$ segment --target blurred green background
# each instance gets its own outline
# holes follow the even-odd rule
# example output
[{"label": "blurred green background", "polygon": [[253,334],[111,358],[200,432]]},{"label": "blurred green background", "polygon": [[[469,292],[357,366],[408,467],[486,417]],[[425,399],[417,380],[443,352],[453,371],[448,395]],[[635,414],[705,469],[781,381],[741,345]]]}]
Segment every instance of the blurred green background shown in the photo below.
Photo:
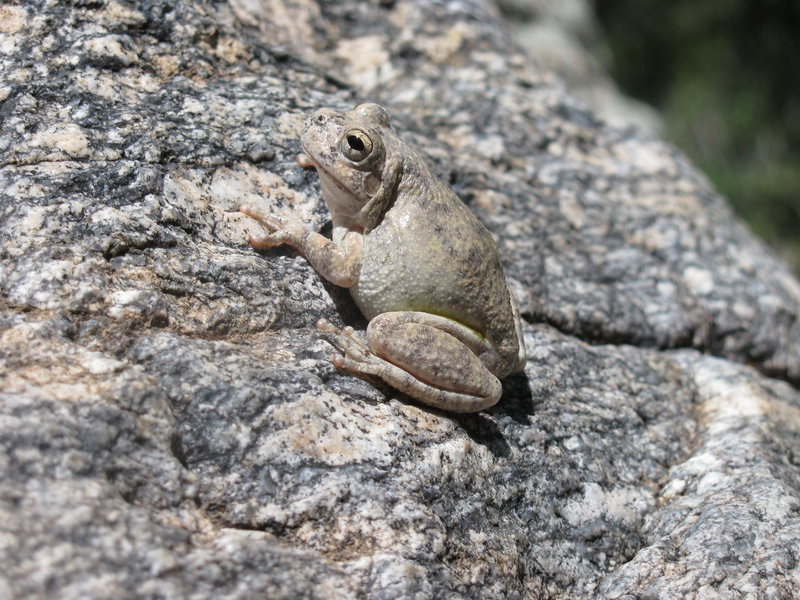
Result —
[{"label": "blurred green background", "polygon": [[595,0],[595,11],[612,56],[612,75],[624,92],[655,106],[665,120],[665,136],[690,156],[754,230],[790,262],[796,273],[800,274],[800,0]]}]

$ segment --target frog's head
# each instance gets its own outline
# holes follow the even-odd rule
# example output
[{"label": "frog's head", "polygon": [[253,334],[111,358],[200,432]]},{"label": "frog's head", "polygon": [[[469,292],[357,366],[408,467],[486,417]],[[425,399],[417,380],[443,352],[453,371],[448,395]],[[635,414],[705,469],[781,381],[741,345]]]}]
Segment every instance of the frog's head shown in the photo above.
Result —
[{"label": "frog's head", "polygon": [[375,205],[380,205],[378,212],[383,211],[398,178],[399,162],[390,158],[399,142],[390,125],[387,110],[376,104],[362,104],[349,111],[341,112],[330,109],[319,109],[307,119],[301,137],[301,144],[309,160],[307,164],[315,167],[319,173],[322,192],[334,219],[334,224],[358,220],[369,230],[375,225],[371,222],[364,222],[364,209],[370,214],[369,219],[375,221]]}]

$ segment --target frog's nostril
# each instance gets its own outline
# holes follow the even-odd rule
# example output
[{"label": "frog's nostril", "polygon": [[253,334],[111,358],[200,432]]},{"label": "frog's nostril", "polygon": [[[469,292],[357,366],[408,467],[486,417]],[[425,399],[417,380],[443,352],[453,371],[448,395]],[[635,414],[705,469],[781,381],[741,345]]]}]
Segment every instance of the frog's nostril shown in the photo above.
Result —
[{"label": "frog's nostril", "polygon": [[321,125],[325,123],[327,119],[326,115],[323,113],[317,113],[319,114],[315,115],[314,120],[318,125]]}]

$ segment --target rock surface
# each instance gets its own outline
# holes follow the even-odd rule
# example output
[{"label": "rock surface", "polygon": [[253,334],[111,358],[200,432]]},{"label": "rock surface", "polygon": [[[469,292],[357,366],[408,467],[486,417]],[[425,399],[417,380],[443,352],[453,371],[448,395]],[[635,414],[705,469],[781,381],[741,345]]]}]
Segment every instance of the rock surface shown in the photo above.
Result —
[{"label": "rock surface", "polygon": [[[800,393],[800,284],[732,215],[726,204],[676,150],[633,129],[606,124],[573,100],[555,79],[517,55],[491,6],[479,1],[309,2],[57,2],[41,0],[0,6],[0,448],[0,598],[793,598],[800,583]],[[296,168],[297,128],[305,113],[321,106],[345,108],[367,99],[388,105],[397,129],[420,148],[496,236],[524,313],[529,360],[525,373],[507,379],[502,402],[488,412],[460,417],[423,409],[390,390],[334,371],[312,325],[319,318],[364,325],[345,292],[321,282],[303,259],[284,249],[258,255],[244,241],[255,225],[235,211],[242,200],[257,201],[270,210],[299,213],[320,228],[327,222],[315,174]]]},{"label": "rock surface", "polygon": [[657,134],[663,130],[662,118],[654,108],[622,93],[609,75],[611,59],[609,50],[604,44],[594,13],[594,3],[590,0],[495,0],[507,23],[513,39],[534,63],[559,75],[568,85],[569,91],[585,102],[599,115],[606,119],[625,124],[633,124],[650,133]]}]

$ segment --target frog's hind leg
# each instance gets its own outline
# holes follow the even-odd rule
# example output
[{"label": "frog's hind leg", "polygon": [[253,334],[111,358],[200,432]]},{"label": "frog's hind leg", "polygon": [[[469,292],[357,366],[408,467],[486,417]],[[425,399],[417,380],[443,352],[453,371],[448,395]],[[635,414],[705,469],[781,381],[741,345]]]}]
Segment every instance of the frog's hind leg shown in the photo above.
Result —
[{"label": "frog's hind leg", "polygon": [[453,321],[424,313],[398,312],[379,315],[368,324],[366,344],[351,328],[338,331],[325,321],[317,324],[342,354],[333,359],[335,366],[359,373],[377,376],[392,386],[428,405],[453,412],[474,412],[493,406],[499,399],[503,390],[500,382],[479,359],[475,351],[482,343],[478,336]]}]

